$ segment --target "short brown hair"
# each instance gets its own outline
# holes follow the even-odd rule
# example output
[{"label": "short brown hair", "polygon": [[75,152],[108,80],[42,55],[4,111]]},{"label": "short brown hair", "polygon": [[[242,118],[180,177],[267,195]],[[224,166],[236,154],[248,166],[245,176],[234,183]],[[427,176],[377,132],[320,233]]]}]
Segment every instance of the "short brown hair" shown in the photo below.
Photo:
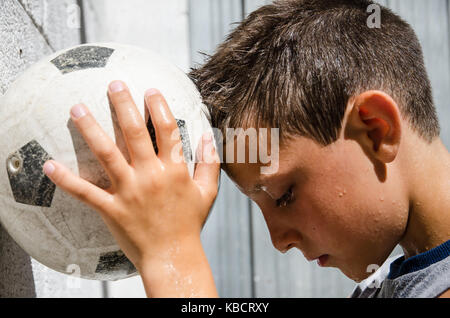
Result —
[{"label": "short brown hair", "polygon": [[251,126],[280,128],[281,137],[299,135],[311,138],[323,145],[328,145],[337,140],[349,98],[370,89],[384,90],[398,103],[403,117],[409,121],[412,128],[426,140],[430,141],[440,134],[439,123],[433,103],[431,87],[424,64],[421,46],[411,26],[388,9],[381,6],[381,28],[368,28],[367,21],[369,14],[366,9],[373,2],[362,0],[282,0],[262,7],[249,15],[227,38],[218,48],[215,54],[209,57],[204,65],[191,71],[190,76],[196,84],[211,113],[213,125],[223,131],[227,128],[247,127]]}]

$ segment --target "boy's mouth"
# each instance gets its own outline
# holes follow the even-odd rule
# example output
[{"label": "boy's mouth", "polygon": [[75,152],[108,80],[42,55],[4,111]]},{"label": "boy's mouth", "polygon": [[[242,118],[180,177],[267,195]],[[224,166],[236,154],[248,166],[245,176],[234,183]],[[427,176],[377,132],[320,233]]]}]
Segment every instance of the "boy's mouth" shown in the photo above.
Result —
[{"label": "boy's mouth", "polygon": [[317,260],[318,265],[321,267],[325,267],[328,261],[329,257],[329,255],[327,254],[320,256]]},{"label": "boy's mouth", "polygon": [[306,255],[304,255],[306,259],[310,262],[313,261],[317,261],[317,264],[321,267],[326,267],[329,259],[329,255],[327,254],[323,254],[323,255],[316,257],[309,257]]}]

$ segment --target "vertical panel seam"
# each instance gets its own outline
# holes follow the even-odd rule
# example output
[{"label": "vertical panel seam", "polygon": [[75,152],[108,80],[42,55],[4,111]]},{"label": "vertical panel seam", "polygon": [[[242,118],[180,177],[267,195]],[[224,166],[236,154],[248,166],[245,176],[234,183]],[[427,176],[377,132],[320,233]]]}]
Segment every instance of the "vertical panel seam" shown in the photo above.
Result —
[{"label": "vertical panel seam", "polygon": [[[249,233],[250,267],[250,275],[251,297],[254,298],[256,297],[255,274],[255,263],[254,259],[255,259],[254,251],[255,251],[254,247],[253,234],[254,234],[253,229],[254,225],[253,223],[252,210],[253,212],[252,204],[251,200],[247,197],[248,206],[249,224]],[[245,20],[246,14],[246,7],[245,0],[241,0],[241,21]]]},{"label": "vertical panel seam", "polygon": [[81,44],[85,44],[87,40],[86,33],[85,17],[84,10],[84,6],[83,4],[84,0],[77,0],[77,4],[80,12],[80,17],[79,15],[80,21],[79,20],[80,26],[80,40]]},{"label": "vertical panel seam", "polygon": [[[213,30],[215,31],[210,33],[210,37],[209,41],[210,41],[209,45],[210,47],[214,47],[214,37],[216,30],[214,27],[214,19],[211,19],[210,22],[211,23],[210,26],[211,30]],[[210,13],[210,16],[213,17],[214,15],[214,5],[211,5],[209,9]]]},{"label": "vertical panel seam", "polygon": [[[450,4],[450,0],[446,0],[446,8],[447,24],[447,28],[448,36],[447,40],[448,52],[448,58],[450,61]],[[449,66],[448,72],[450,73],[450,68]],[[449,64],[450,66],[450,63]]]},{"label": "vertical panel seam", "polygon": [[192,21],[191,12],[192,10],[191,5],[191,1],[193,0],[186,0],[187,2],[187,21],[188,21],[187,25],[187,29],[189,41],[189,46],[188,50],[189,58],[189,66],[190,64],[189,70],[192,70],[193,66],[194,52],[192,52],[194,46],[193,43],[193,38],[191,35],[193,27],[192,26]]},{"label": "vertical panel seam", "polygon": [[250,253],[250,269],[251,297],[254,298],[256,297],[255,274],[255,264],[254,245],[253,234],[254,236],[253,227],[254,227],[252,213],[253,210],[251,200],[247,198],[248,202],[249,224],[249,243],[250,249],[249,247]]},{"label": "vertical panel seam", "polygon": [[108,282],[104,281],[102,281],[101,284],[102,298],[109,298]]},{"label": "vertical panel seam", "polygon": [[[255,278],[255,270],[254,253],[253,230],[252,205],[251,200],[247,197],[248,208],[249,224],[249,239],[250,261],[250,281],[251,293],[251,297],[254,298],[256,297]],[[241,0],[241,20],[242,22],[245,18],[246,14],[246,9],[245,0]]]}]

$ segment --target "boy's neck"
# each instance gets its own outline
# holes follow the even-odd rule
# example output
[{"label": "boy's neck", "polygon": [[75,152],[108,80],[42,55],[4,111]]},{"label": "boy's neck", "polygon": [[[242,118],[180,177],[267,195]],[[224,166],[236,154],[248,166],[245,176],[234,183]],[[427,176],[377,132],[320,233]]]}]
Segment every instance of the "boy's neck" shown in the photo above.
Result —
[{"label": "boy's neck", "polygon": [[417,140],[413,141],[413,144],[408,145],[410,150],[413,149],[413,155],[406,160],[407,164],[404,166],[407,177],[409,188],[409,216],[407,228],[405,234],[400,243],[404,251],[406,258],[425,252],[444,243],[450,239],[450,155],[440,139],[436,139],[432,144],[426,144]]}]

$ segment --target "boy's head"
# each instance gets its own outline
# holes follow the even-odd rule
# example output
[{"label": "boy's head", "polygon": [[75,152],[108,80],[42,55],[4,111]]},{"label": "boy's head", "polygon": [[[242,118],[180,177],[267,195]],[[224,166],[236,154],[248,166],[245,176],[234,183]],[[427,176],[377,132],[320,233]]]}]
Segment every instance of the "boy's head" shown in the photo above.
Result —
[{"label": "boy's head", "polygon": [[[371,2],[360,0],[285,0],[263,7],[249,15],[228,37],[206,64],[190,73],[211,112],[213,124],[224,132],[228,128],[268,127],[280,129],[279,170],[271,175],[262,175],[259,168],[262,164],[225,164],[224,168],[242,191],[258,204],[264,214],[275,248],[284,251],[296,246],[310,259],[321,257],[326,266],[338,267],[349,277],[359,280],[368,276],[367,266],[382,263],[401,240],[407,227],[409,206],[407,165],[411,163],[410,157],[420,144],[429,145],[439,136],[439,125],[420,45],[411,27],[388,9],[381,7],[381,28],[370,28],[367,22],[370,15],[367,10]],[[249,149],[255,148],[259,145],[249,145]]]}]

